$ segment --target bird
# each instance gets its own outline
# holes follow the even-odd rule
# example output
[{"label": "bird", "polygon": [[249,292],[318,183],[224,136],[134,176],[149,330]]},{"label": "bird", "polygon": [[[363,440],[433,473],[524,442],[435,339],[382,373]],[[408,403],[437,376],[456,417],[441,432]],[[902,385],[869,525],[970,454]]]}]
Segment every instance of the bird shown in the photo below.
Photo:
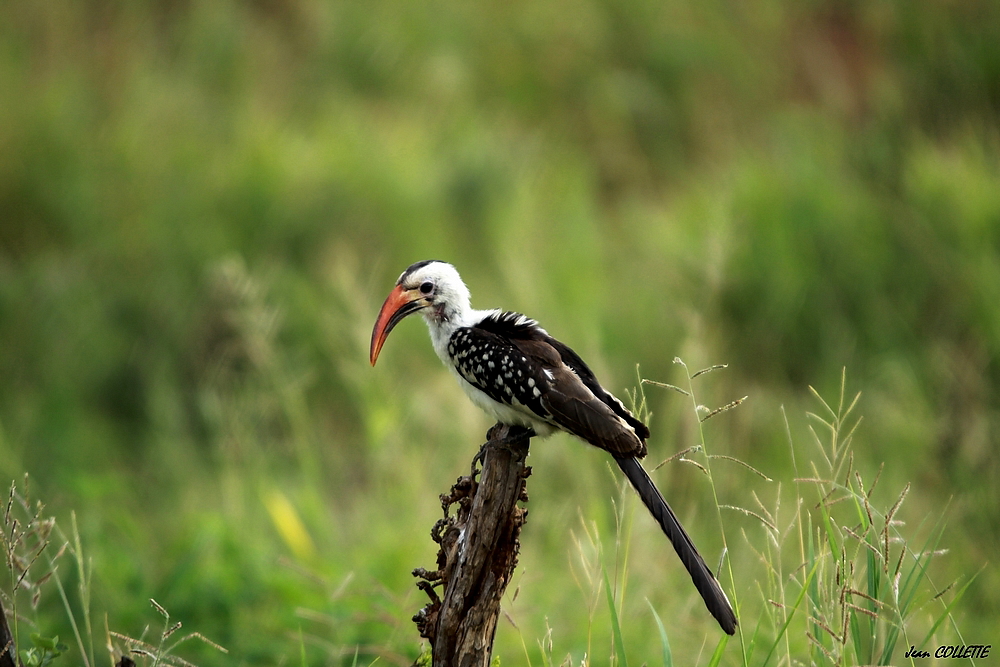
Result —
[{"label": "bird", "polygon": [[710,612],[729,636],[735,634],[738,621],[729,600],[682,525],[639,461],[647,454],[648,427],[601,385],[590,368],[573,349],[549,335],[536,321],[518,312],[472,309],[469,290],[452,264],[437,259],[416,262],[402,272],[381,308],[372,331],[369,361],[373,367],[389,334],[400,321],[414,313],[421,313],[428,327],[433,348],[446,367],[450,369],[471,401],[500,423],[527,429],[530,436],[546,437],[561,430],[610,453],[675,549]]}]

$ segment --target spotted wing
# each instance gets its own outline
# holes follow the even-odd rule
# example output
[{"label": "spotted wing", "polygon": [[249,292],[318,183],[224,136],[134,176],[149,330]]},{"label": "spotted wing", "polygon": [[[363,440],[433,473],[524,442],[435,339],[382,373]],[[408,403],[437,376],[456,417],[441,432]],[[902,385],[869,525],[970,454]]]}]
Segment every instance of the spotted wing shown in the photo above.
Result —
[{"label": "spotted wing", "polygon": [[541,397],[546,380],[543,369],[518,348],[510,339],[493,331],[476,326],[456,329],[449,341],[448,351],[460,376],[495,401],[517,408],[526,409],[543,420],[551,421],[551,414],[542,406]]},{"label": "spotted wing", "polygon": [[592,444],[617,455],[641,456],[645,454],[644,439],[649,433],[617,400],[602,388],[588,367],[571,349],[552,338],[532,320],[516,313],[493,312],[473,327],[458,330],[452,337],[449,350],[462,377],[495,400],[511,405],[524,405],[536,415]]},{"label": "spotted wing", "polygon": [[604,449],[617,456],[644,456],[646,451],[644,444],[632,428],[589,388],[578,374],[564,362],[557,349],[545,340],[513,340],[515,346],[524,353],[525,357],[539,366],[546,381],[541,390],[540,404],[551,416],[550,420],[561,428],[600,448]]}]

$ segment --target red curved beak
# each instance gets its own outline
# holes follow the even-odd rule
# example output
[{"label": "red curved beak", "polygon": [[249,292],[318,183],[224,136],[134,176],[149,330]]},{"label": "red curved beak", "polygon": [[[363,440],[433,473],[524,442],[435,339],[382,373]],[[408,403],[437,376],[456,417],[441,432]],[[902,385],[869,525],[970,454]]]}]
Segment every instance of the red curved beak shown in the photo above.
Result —
[{"label": "red curved beak", "polygon": [[373,329],[370,350],[370,363],[374,367],[380,351],[388,335],[398,322],[408,315],[421,309],[423,305],[419,303],[419,296],[412,295],[412,291],[408,291],[398,284],[389,294],[382,306]]}]

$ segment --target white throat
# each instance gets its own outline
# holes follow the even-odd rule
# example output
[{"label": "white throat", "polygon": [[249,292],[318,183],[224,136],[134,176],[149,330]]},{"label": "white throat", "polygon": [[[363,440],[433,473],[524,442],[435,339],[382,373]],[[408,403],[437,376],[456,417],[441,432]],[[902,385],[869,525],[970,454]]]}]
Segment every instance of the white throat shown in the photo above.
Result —
[{"label": "white throat", "polygon": [[426,309],[421,313],[428,327],[433,347],[439,358],[448,366],[452,366],[448,351],[448,344],[451,337],[457,329],[474,325],[488,315],[499,312],[498,310],[480,310],[472,309],[466,302],[466,307],[460,310],[454,309],[449,312],[445,312],[443,317],[433,308]]}]

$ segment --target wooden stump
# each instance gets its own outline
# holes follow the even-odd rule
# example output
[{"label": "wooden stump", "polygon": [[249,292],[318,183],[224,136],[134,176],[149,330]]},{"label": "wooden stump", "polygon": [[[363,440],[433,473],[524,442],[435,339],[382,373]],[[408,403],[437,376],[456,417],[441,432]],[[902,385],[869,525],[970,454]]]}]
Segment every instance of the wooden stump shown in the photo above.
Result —
[{"label": "wooden stump", "polygon": [[6,612],[0,599],[0,667],[18,667],[21,661],[16,658],[17,654],[16,646],[6,618]]},{"label": "wooden stump", "polygon": [[[532,432],[522,428],[496,424],[487,435],[488,440],[474,459],[470,476],[461,476],[448,494],[440,496],[445,516],[434,525],[431,536],[440,546],[436,571],[430,572],[420,567],[412,573],[421,579],[417,584],[432,600],[413,618],[422,637],[431,641],[433,667],[489,667],[501,599],[517,564],[520,528],[526,522],[527,510],[517,505],[518,501],[527,502],[526,483],[530,470],[525,464]],[[482,460],[482,469],[476,481],[476,463]],[[442,586],[443,594],[439,597],[434,589]],[[452,505],[457,505],[457,511],[451,516]]]}]

